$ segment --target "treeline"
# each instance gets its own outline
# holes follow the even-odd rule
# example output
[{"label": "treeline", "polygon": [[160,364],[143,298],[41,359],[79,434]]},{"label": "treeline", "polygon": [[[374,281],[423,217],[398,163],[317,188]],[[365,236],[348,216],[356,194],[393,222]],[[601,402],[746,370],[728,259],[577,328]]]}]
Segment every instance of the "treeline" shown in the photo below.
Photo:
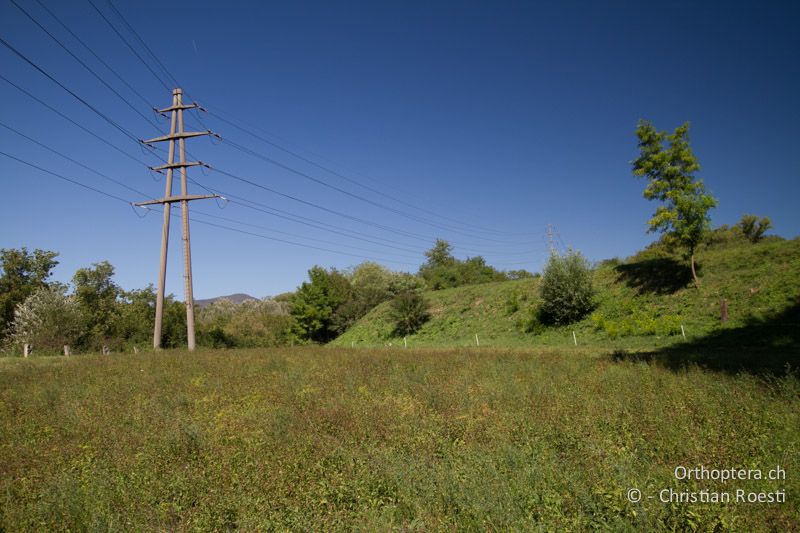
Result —
[{"label": "treeline", "polygon": [[[392,271],[376,263],[366,262],[347,270],[327,269],[317,266],[308,271],[308,279],[293,293],[237,304],[223,299],[196,309],[197,343],[203,347],[260,347],[327,342],[340,335],[377,305],[392,299],[403,331],[409,331],[422,323],[427,315],[422,292],[472,284],[530,277],[530,273],[522,270],[502,272],[487,264],[482,257],[456,259],[448,242],[440,240],[426,254],[426,261],[416,274]],[[0,342],[5,353],[20,353],[23,344],[31,344],[38,353],[57,353],[67,344],[75,351],[99,351],[105,346],[114,351],[130,351],[133,347],[146,348],[152,344],[156,294],[153,286],[127,291],[114,283],[114,266],[104,261],[76,271],[69,286],[49,279],[57,264],[57,252],[22,249],[0,249]],[[186,344],[185,305],[170,295],[165,300],[162,346],[169,348]]]}]

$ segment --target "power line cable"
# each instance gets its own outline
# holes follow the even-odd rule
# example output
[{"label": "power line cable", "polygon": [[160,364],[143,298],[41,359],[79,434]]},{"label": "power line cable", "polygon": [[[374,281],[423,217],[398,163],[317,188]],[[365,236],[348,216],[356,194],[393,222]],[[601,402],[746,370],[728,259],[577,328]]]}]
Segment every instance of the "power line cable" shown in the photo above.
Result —
[{"label": "power line cable", "polygon": [[130,90],[149,108],[153,108],[153,104],[138,91],[123,77],[112,67],[105,61],[88,45],[77,35],[52,11],[40,0],[35,0],[48,14],[78,42],[99,62],[127,87]]},{"label": "power line cable", "polygon": [[374,201],[331,184],[264,155],[228,139],[222,138],[223,142],[227,143],[242,152],[270,163],[271,164],[330,189],[368,204],[435,228],[445,230],[479,239],[502,244],[524,244],[510,242],[468,233],[458,228],[436,222],[426,218],[413,215],[379,202]]},{"label": "power line cable", "polygon": [[170,88],[159,75],[155,73],[149,65],[139,54],[129,42],[128,42],[95,4],[92,0],[87,0],[89,3],[100,16],[113,31],[127,46],[131,51],[147,69],[159,82],[167,91],[171,90]]},{"label": "power line cable", "polygon": [[136,158],[110,142],[101,136],[93,132],[84,126],[80,124],[60,111],[42,100],[10,80],[1,74],[0,75],[0,79],[1,79],[41,105],[48,109],[87,133],[128,158],[147,167],[147,163],[140,159]]},{"label": "power line cable", "polygon": [[135,136],[112,119],[89,103],[56,79],[42,68],[27,57],[9,43],[4,38],[0,37],[0,44],[2,44],[31,66],[71,95],[77,100],[95,113],[132,140],[138,143],[138,140]]},{"label": "power line cable", "polygon": [[385,198],[421,212],[476,230],[501,236],[504,235],[531,235],[527,233],[512,233],[489,229],[487,228],[455,219],[418,206],[392,195],[387,194],[380,190],[363,183],[317,162],[307,157],[266,138],[222,116],[218,112],[208,111],[208,114],[229,125],[271,146],[296,158],[346,181]]},{"label": "power line cable", "polygon": [[128,100],[109,84],[82,60],[40,23],[36,19],[14,0],[8,0],[17,8],[29,19],[44,32],[74,59],[115,95],[144,120],[157,129],[159,128],[154,122],[135,107]]}]

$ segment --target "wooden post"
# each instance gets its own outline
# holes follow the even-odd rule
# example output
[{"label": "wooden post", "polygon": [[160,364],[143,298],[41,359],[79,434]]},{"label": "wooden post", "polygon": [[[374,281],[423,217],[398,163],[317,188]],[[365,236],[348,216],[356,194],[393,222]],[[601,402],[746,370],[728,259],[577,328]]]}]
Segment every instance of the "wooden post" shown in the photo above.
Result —
[{"label": "wooden post", "polygon": [[407,337],[404,336],[404,348],[407,348]]},{"label": "wooden post", "polygon": [[684,331],[684,327],[681,323],[681,332],[684,340],[686,340],[685,329]]},{"label": "wooden post", "polygon": [[476,346],[480,346],[478,334],[476,332],[475,334]]},{"label": "wooden post", "polygon": [[23,346],[23,356],[27,358],[32,352],[32,347],[30,344],[26,343]]},{"label": "wooden post", "polygon": [[70,356],[71,354],[70,348],[69,345],[65,345],[67,344],[63,345],[63,352],[64,356]]},{"label": "wooden post", "polygon": [[575,332],[573,329],[572,336],[573,334],[574,345],[576,346],[578,345]]},{"label": "wooden post", "polygon": [[727,301],[724,297],[720,302],[720,318],[721,322],[726,322],[728,319],[728,306]]}]

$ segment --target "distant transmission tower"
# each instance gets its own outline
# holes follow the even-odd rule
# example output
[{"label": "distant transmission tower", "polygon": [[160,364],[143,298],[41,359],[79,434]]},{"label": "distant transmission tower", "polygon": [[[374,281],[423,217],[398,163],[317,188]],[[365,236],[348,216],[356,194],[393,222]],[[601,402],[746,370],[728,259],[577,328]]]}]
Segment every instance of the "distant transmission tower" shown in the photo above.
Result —
[{"label": "distant transmission tower", "polygon": [[[188,208],[188,201],[218,197],[215,195],[188,195],[187,186],[187,167],[203,165],[203,162],[185,162],[185,139],[205,135],[211,135],[212,131],[198,132],[184,132],[183,110],[200,107],[196,104],[182,104],[182,89],[177,88],[172,91],[173,97],[172,106],[164,109],[158,109],[159,113],[171,112],[171,123],[169,135],[141,141],[145,146],[157,142],[169,142],[169,154],[167,164],[151,168],[156,171],[167,170],[165,198],[134,204],[140,207],[159,203],[164,206],[158,290],[156,302],[156,313],[154,329],[153,346],[157,349],[161,347],[163,312],[170,219],[171,204],[177,202],[181,203],[182,223],[182,234],[184,258],[184,277],[187,324],[187,344],[190,351],[195,349],[195,335],[192,274]],[[172,196],[173,171],[180,168],[181,182],[181,194]],[[179,154],[179,161],[175,163],[175,144],[178,140]]]},{"label": "distant transmission tower", "polygon": [[550,255],[558,255],[558,249],[555,240],[558,236],[558,233],[556,233],[553,224],[547,224],[546,231],[548,246],[548,248]]}]

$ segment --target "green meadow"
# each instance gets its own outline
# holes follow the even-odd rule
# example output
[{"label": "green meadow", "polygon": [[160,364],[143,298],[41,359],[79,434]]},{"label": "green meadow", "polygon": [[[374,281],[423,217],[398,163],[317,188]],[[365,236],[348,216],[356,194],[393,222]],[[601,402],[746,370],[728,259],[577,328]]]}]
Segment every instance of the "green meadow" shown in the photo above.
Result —
[{"label": "green meadow", "polygon": [[[630,353],[596,347],[403,349],[395,347],[361,349],[318,347],[181,352],[0,359],[0,530],[73,531],[119,530],[218,531],[442,530],[789,531],[800,528],[800,381],[792,374],[736,372],[688,364],[666,366],[661,359],[630,357]],[[696,503],[662,500],[662,490],[676,493],[729,492],[784,494],[785,503]],[[675,467],[735,468],[786,471],[785,479],[738,480],[676,479]],[[629,489],[641,490],[641,502],[629,501]]]}]

